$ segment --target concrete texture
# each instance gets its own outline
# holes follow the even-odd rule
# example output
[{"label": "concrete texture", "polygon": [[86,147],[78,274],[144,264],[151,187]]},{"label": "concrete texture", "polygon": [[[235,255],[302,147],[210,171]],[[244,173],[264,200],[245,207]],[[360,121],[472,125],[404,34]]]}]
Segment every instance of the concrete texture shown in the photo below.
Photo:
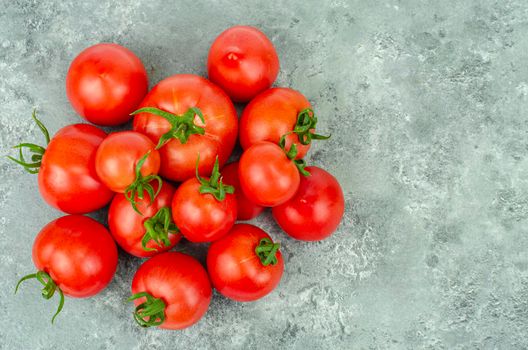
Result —
[{"label": "concrete texture", "polygon": [[[333,237],[321,243],[302,243],[286,238],[267,213],[255,223],[283,242],[287,270],[277,291],[257,303],[236,303],[216,295],[205,318],[198,325],[180,332],[139,329],[131,318],[132,306],[123,302],[128,295],[130,281],[140,261],[122,254],[115,279],[103,293],[91,299],[67,299],[64,311],[53,327],[48,322],[57,302],[41,300],[36,283],[27,283],[17,297],[12,292],[18,277],[32,271],[31,244],[40,227],[62,214],[47,206],[38,195],[36,178],[2,159],[0,189],[0,348],[5,349],[450,349],[528,349],[528,3],[523,0],[295,1],[274,2],[194,1],[163,2],[151,0],[113,1],[0,1],[0,125],[2,153],[7,154],[10,146],[24,140],[42,140],[29,115],[34,106],[52,132],[67,124],[80,122],[65,97],[64,80],[69,62],[83,48],[102,41],[118,42],[132,49],[146,64],[152,85],[172,73],[205,73],[204,64],[208,47],[216,35],[229,26],[242,23],[260,27],[275,42],[281,61],[281,72],[275,85],[299,88],[313,103],[320,118],[319,131],[332,133],[332,140],[316,144],[306,160],[333,172],[341,182],[346,196],[346,211],[342,224]],[[206,247],[185,245],[183,249],[203,259]],[[94,214],[104,219],[104,212]]]}]

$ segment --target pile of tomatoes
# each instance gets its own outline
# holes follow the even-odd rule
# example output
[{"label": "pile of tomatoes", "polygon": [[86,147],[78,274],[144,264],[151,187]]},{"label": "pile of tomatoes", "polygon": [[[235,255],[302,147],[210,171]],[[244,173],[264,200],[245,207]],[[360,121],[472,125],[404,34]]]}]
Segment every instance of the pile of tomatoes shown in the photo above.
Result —
[{"label": "pile of tomatoes", "polygon": [[[49,132],[33,112],[33,118],[45,136],[46,147],[25,143],[17,145],[18,157],[9,157],[31,173],[38,173],[39,192],[49,205],[68,214],[47,224],[36,237],[32,254],[37,272],[23,277],[18,284],[33,277],[43,285],[42,296],[48,300],[58,293],[61,301],[52,322],[64,306],[64,297],[88,297],[97,294],[109,284],[115,274],[118,260],[116,243],[128,254],[147,259],[138,269],[131,283],[134,320],[143,327],[156,326],[167,329],[181,329],[196,323],[207,311],[214,287],[221,295],[237,301],[254,301],[270,293],[279,284],[284,268],[280,245],[261,229],[253,225],[235,222],[253,219],[269,207],[276,222],[290,237],[307,241],[322,240],[335,232],[344,212],[343,192],[337,180],[322,168],[306,165],[304,159],[312,141],[328,137],[315,133],[317,118],[308,100],[299,91],[281,87],[271,88],[279,72],[279,60],[272,42],[256,28],[236,25],[220,34],[210,48],[207,64],[209,80],[196,75],[179,74],[163,79],[149,91],[147,73],[140,59],[132,51],[116,44],[98,44],[84,50],[72,62],[66,77],[66,90],[69,101],[78,114],[93,124],[108,126],[121,125],[133,118],[132,130],[109,133],[91,124],[66,125],[50,139]],[[183,237],[191,242],[209,242],[206,268],[192,256],[171,250]],[[82,215],[108,206],[108,229],[94,219]],[[240,160],[227,164],[238,138],[243,151]],[[247,103],[239,121],[233,102]]]}]

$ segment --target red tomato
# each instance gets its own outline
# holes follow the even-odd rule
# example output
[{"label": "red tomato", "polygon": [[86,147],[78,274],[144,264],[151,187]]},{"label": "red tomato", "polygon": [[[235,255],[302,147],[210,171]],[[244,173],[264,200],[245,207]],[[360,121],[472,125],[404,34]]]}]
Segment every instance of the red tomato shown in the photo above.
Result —
[{"label": "red tomato", "polygon": [[[122,193],[139,181],[147,183],[151,180],[143,181],[151,176],[157,174],[160,166],[160,157],[159,152],[155,149],[155,145],[149,138],[142,134],[131,131],[123,131],[110,134],[100,145],[97,151],[95,160],[97,175],[112,191]],[[137,174],[136,169],[141,159],[146,156],[146,158],[140,169],[140,174]]]},{"label": "red tomato", "polygon": [[139,267],[132,281],[132,297],[128,300],[133,300],[136,306],[134,316],[137,322],[143,327],[156,326],[166,329],[181,329],[191,326],[200,320],[206,312],[211,301],[212,291],[207,272],[197,260],[187,255],[177,252],[167,252],[155,256],[148,260]]},{"label": "red tomato", "polygon": [[66,90],[68,98],[76,112],[90,122],[101,125],[117,125],[125,123],[131,118],[130,114],[139,104],[147,92],[148,86],[147,74],[141,61],[133,52],[126,48],[116,44],[102,43],[90,47],[81,52],[72,62],[66,77]]},{"label": "red tomato", "polygon": [[256,226],[245,224],[236,224],[228,235],[211,244],[207,257],[207,265],[212,284],[222,295],[237,301],[253,301],[259,299],[268,294],[279,284],[284,268],[283,258],[279,250],[280,244],[273,242],[268,234]]},{"label": "red tomato", "polygon": [[328,137],[314,133],[317,120],[311,108],[309,101],[299,92],[295,90],[287,88],[273,88],[263,92],[253,99],[245,108],[240,121],[240,142],[243,149],[247,149],[252,145],[261,141],[267,141],[278,144],[282,136],[287,134],[286,139],[285,147],[288,151],[293,143],[296,145],[297,151],[296,159],[300,159],[304,157],[310,148],[311,139],[327,139]]},{"label": "red tomato", "polygon": [[[134,119],[133,127],[135,131],[140,132],[150,137],[152,141],[159,144],[161,137],[166,134],[169,139],[160,149],[161,161],[160,176],[176,181],[183,181],[194,176],[196,162],[199,154],[200,158],[199,172],[202,176],[210,175],[217,155],[221,165],[225,164],[232,151],[237,137],[238,122],[236,112],[232,103],[222,90],[204,78],[194,75],[175,75],[161,81],[150,91],[141,104],[142,108],[153,107],[169,114],[168,119],[172,119],[172,123],[162,116],[151,113],[140,113],[140,109]],[[200,118],[192,108],[198,108],[203,114],[204,123]]]},{"label": "red tomato", "polygon": [[239,162],[239,175],[240,185],[244,193],[250,201],[262,206],[272,207],[283,203],[290,199],[296,193],[300,180],[299,172],[294,162],[288,158],[284,151],[278,145],[268,142],[260,142],[247,149],[242,155]]},{"label": "red tomato", "polygon": [[83,124],[70,125],[60,129],[50,141],[48,132],[44,125],[39,121],[33,112],[33,117],[39,127],[44,134],[48,143],[47,148],[27,143],[20,144],[14,148],[27,149],[32,152],[31,162],[26,161],[21,152],[19,158],[8,157],[22,166],[30,173],[38,173],[39,190],[45,201],[50,205],[64,212],[72,214],[84,214],[102,208],[112,199],[113,193],[99,179],[95,170],[95,156],[98,146],[107,136],[105,132],[94,126]]},{"label": "red tomato", "polygon": [[235,194],[237,202],[237,220],[250,220],[258,216],[265,208],[250,201],[241,189],[238,174],[239,161],[225,165],[222,169],[223,181],[226,184],[232,185],[235,189]]},{"label": "red tomato", "polygon": [[310,166],[305,169],[310,172],[311,176],[306,177],[302,177],[299,188],[295,196],[285,203],[272,209],[273,216],[276,221],[287,234],[296,239],[308,241],[313,241],[325,239],[335,231],[341,220],[344,212],[344,199],[342,190],[337,180],[329,173],[318,167]]},{"label": "red tomato", "polygon": [[[108,224],[112,235],[121,248],[130,254],[139,257],[150,257],[161,252],[168,251],[182,238],[172,220],[170,208],[175,189],[173,186],[166,182],[164,182],[158,194],[151,203],[145,190],[143,199],[136,198],[137,208],[141,214],[137,212],[126,198],[124,194],[117,194],[112,201],[109,209],[108,218]],[[155,181],[152,185],[154,191],[158,190],[158,185]]]},{"label": "red tomato", "polygon": [[32,278],[36,278],[44,285],[43,294],[44,298],[50,299],[57,290],[61,298],[58,310],[53,319],[62,310],[63,294],[72,297],[87,297],[95,295],[105,288],[113,278],[117,265],[117,248],[111,236],[105,227],[93,219],[78,215],[68,215],[55,220],[46,225],[37,236],[34,243],[32,252],[34,264],[38,270],[37,274],[28,275],[22,278],[17,286],[17,290],[22,281]]},{"label": "red tomato", "polygon": [[264,33],[253,27],[247,26],[235,26],[226,30],[217,37],[210,48],[207,65],[209,78],[223,89],[236,102],[246,102],[250,100],[262,91],[270,87],[277,77],[279,70],[279,60],[274,46]]},{"label": "red tomato", "polygon": [[212,175],[210,179],[203,179],[197,174],[196,178],[190,179],[186,181],[177,189],[172,202],[172,213],[174,221],[176,225],[185,238],[192,242],[209,242],[218,239],[227,233],[233,225],[237,216],[237,203],[236,198],[233,193],[235,189],[231,186],[227,186],[220,182],[221,177],[218,171],[218,159],[214,167]]}]

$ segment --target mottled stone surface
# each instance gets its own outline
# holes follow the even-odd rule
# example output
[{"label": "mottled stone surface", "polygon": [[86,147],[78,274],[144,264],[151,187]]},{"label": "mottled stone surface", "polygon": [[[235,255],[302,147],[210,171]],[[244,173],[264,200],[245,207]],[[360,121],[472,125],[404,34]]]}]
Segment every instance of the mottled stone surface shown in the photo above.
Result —
[{"label": "mottled stone surface", "polygon": [[[124,303],[132,276],[140,262],[121,253],[117,276],[106,290],[92,299],[68,299],[54,327],[48,322],[58,302],[41,300],[37,283],[28,283],[16,297],[12,293],[18,277],[32,271],[31,246],[34,236],[43,225],[62,214],[42,202],[35,178],[2,158],[0,189],[0,348],[5,349],[348,349],[528,349],[528,4],[525,0],[293,1],[184,1],[20,1],[0,0],[0,129],[2,154],[8,154],[10,146],[21,141],[42,139],[29,117],[34,106],[52,132],[67,124],[80,122],[65,97],[64,80],[69,62],[82,48],[105,40],[129,46],[145,63],[152,84],[173,73],[205,73],[206,50],[216,35],[226,28],[239,23],[259,26],[276,44],[282,67],[276,85],[298,88],[313,102],[320,119],[319,131],[332,133],[332,140],[316,144],[306,160],[334,172],[346,194],[346,214],[335,236],[321,243],[302,243],[286,238],[267,213],[255,222],[284,243],[286,270],[280,286],[273,294],[255,303],[238,304],[216,295],[205,318],[198,325],[181,332],[139,329],[131,318],[132,305]],[[185,249],[203,260],[206,248],[186,245]],[[94,216],[104,219],[104,211]]]}]

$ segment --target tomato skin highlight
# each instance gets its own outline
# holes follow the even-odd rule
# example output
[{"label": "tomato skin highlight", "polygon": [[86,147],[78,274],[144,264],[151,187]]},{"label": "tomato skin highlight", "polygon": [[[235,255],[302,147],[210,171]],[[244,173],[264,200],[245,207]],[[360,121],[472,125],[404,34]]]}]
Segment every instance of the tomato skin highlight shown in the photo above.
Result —
[{"label": "tomato skin highlight", "polygon": [[275,220],[288,235],[296,239],[307,241],[315,241],[322,240],[330,236],[334,232],[341,221],[344,213],[344,197],[341,187],[335,177],[323,169],[314,166],[310,166],[305,169],[312,174],[308,177],[302,177],[298,191],[293,198],[283,204],[273,208],[272,213]]},{"label": "tomato skin highlight", "polygon": [[207,254],[207,265],[212,284],[221,294],[231,299],[244,302],[257,300],[268,294],[278,286],[284,270],[284,262],[280,251],[276,252],[277,264],[264,266],[255,251],[261,239],[270,237],[266,232],[255,226],[247,224],[236,224],[228,234],[219,240],[212,243]]},{"label": "tomato skin highlight", "polygon": [[235,102],[246,102],[250,100],[262,91],[270,87],[277,77],[279,70],[279,59],[273,44],[266,35],[256,28],[248,26],[234,26],[221,33],[214,41],[209,51],[207,65],[209,79],[219,85]]},{"label": "tomato skin highlight", "polygon": [[135,110],[147,92],[148,86],[148,80],[146,71],[140,59],[130,50],[120,45],[109,43],[102,43],[86,48],[71,62],[66,78],[66,92],[72,106],[78,114],[90,122],[100,125],[113,126],[125,123],[132,118],[129,114]]},{"label": "tomato skin highlight", "polygon": [[153,143],[149,138],[142,134],[131,131],[122,131],[110,134],[100,145],[97,151],[95,161],[97,174],[103,183],[105,183],[113,192],[123,193],[127,187],[133,183],[135,179],[135,168],[137,163],[145,154],[150,153],[145,162],[141,168],[141,175],[146,176],[158,173],[160,166],[160,156]]},{"label": "tomato skin highlight", "polygon": [[[278,144],[281,137],[286,134],[293,131],[297,121],[299,112],[307,108],[311,108],[309,101],[298,91],[288,88],[278,87],[269,89],[261,93],[252,100],[245,108],[240,120],[240,143],[243,149],[247,149],[252,145],[261,141],[267,141]],[[293,133],[286,137],[286,143],[285,147],[288,151],[293,143],[295,143],[298,151],[296,159],[300,159],[304,157],[310,148],[310,144],[306,145],[301,144],[297,135]]]},{"label": "tomato skin highlight", "polygon": [[[227,161],[234,147],[238,131],[238,120],[234,106],[227,95],[220,88],[204,78],[189,74],[182,74],[169,77],[158,83],[147,95],[139,107],[155,107],[177,115],[183,115],[190,107],[198,107],[204,115],[205,126],[196,115],[194,123],[205,128],[205,135],[192,134],[184,145],[178,139],[172,139],[160,149],[161,162],[160,175],[171,180],[181,182],[195,176],[195,167],[199,153],[199,173],[203,176],[209,176],[212,171],[217,154],[221,166]],[[147,135],[156,145],[161,136],[170,130],[170,123],[162,117],[148,113],[139,113],[134,117],[133,130]]]},{"label": "tomato skin highlight", "polygon": [[113,193],[98,177],[95,170],[95,155],[98,147],[107,135],[104,131],[94,126],[86,124],[76,124],[67,126],[59,130],[51,140],[43,156],[38,176],[39,191],[46,202],[50,205],[64,212],[71,214],[84,214],[101,208],[108,204],[113,197]]},{"label": "tomato skin highlight", "polygon": [[[160,246],[151,240],[146,246],[149,248],[156,249],[156,251],[145,251],[142,246],[142,239],[146,232],[143,223],[157,213],[160,208],[166,207],[170,207],[175,190],[175,188],[167,182],[163,182],[161,190],[152,203],[146,191],[144,190],[143,199],[136,198],[138,210],[144,215],[138,214],[133,208],[130,202],[125,198],[124,194],[116,194],[110,206],[108,214],[108,224],[113,237],[120,247],[128,253],[137,257],[150,257],[169,250],[173,248],[181,239],[181,234],[169,234],[168,236],[171,243],[169,246]],[[154,192],[158,190],[156,181],[153,185]]]},{"label": "tomato skin highlight", "polygon": [[[159,328],[176,330],[186,328],[198,322],[205,314],[209,306],[212,296],[212,288],[206,270],[197,260],[185,254],[177,252],[167,252],[152,257],[141,265],[134,276],[131,289],[133,294],[147,292],[156,298],[161,298],[166,306],[164,323]],[[145,298],[134,300],[136,306],[144,302]]]},{"label": "tomato skin highlight", "polygon": [[260,142],[248,148],[242,155],[239,162],[239,178],[241,187],[247,197],[253,202],[261,206],[272,207],[283,203],[290,199],[296,192],[300,182],[300,175],[298,170],[293,161],[288,158],[284,152],[278,145],[268,142]]},{"label": "tomato skin highlight", "polygon": [[237,204],[235,195],[231,194],[226,194],[225,198],[220,201],[210,194],[201,194],[199,191],[201,184],[195,177],[186,181],[177,189],[172,202],[172,213],[174,222],[186,239],[192,242],[210,242],[218,239],[228,233],[235,221],[237,216]]},{"label": "tomato skin highlight", "polygon": [[239,161],[233,162],[226,165],[222,168],[223,182],[227,184],[231,185],[235,187],[235,195],[237,202],[237,220],[250,220],[258,216],[265,208],[252,202],[244,193],[241,188],[239,179],[238,175]]},{"label": "tomato skin highlight", "polygon": [[32,255],[34,263],[38,270],[47,272],[60,289],[68,296],[81,298],[93,296],[105,288],[111,281],[115,273],[117,265],[117,248],[110,234],[105,227],[93,219],[79,215],[68,215],[55,220],[46,225],[39,233],[34,241]]}]

